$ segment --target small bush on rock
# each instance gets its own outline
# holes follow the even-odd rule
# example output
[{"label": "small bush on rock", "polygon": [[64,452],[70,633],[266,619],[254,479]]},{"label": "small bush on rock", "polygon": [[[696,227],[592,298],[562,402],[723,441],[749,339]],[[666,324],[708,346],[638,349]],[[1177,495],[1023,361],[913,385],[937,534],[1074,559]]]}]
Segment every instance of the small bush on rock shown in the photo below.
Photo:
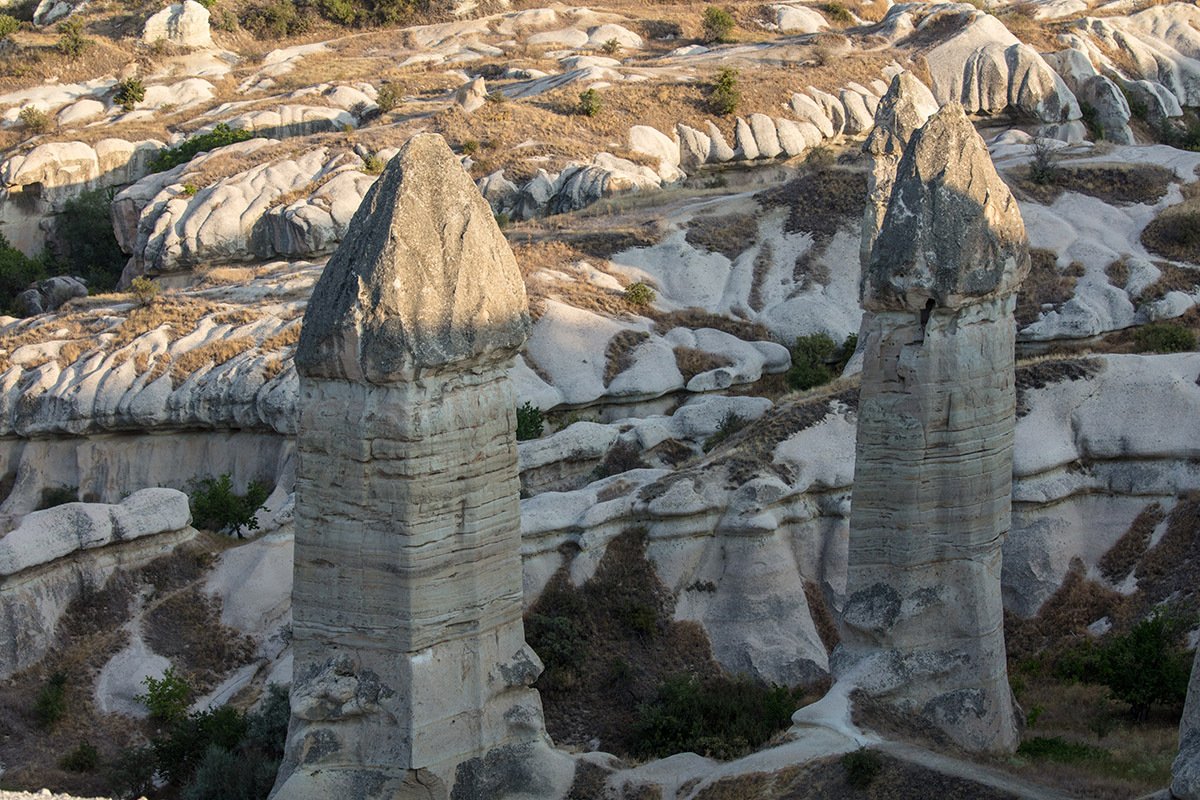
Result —
[{"label": "small bush on rock", "polygon": [[41,494],[41,500],[37,510],[43,510],[78,501],[78,487],[73,486],[71,487],[47,487],[42,489]]},{"label": "small bush on rock", "polygon": [[725,413],[715,433],[706,439],[702,447],[703,452],[707,453],[726,440],[735,433],[745,427],[748,421],[731,410]]},{"label": "small bush on rock", "polygon": [[742,97],[737,85],[738,71],[728,67],[723,67],[717,71],[711,85],[708,100],[710,106],[714,113],[726,116],[736,113],[740,105]]},{"label": "small bush on rock", "polygon": [[538,438],[542,435],[544,424],[542,411],[527,400],[523,405],[517,408],[516,413],[517,420],[516,435],[518,441],[532,440]]},{"label": "small bush on rock", "polygon": [[624,299],[630,304],[639,307],[647,306],[653,303],[656,298],[656,292],[643,282],[639,281],[630,284],[625,290],[624,295]]},{"label": "small bush on rock", "polygon": [[584,116],[590,117],[594,117],[600,114],[603,106],[601,97],[595,89],[589,89],[579,94],[579,102],[577,108],[577,113]]},{"label": "small bush on rock", "polygon": [[786,380],[788,387],[794,390],[803,391],[828,383],[834,377],[832,372],[824,363],[831,358],[835,349],[835,342],[827,333],[821,332],[814,334],[798,337],[792,349],[792,366],[786,374]]},{"label": "small bush on rock", "polygon": [[15,32],[20,29],[21,23],[16,18],[6,14],[0,14],[0,40],[6,40]]},{"label": "small bush on rock", "polygon": [[18,116],[18,121],[24,130],[32,134],[38,134],[47,132],[51,127],[51,123],[47,114],[39,108],[35,106],[30,105],[22,108]]},{"label": "small bush on rock", "polygon": [[821,5],[820,8],[825,14],[830,21],[840,24],[850,24],[854,22],[854,17],[844,5],[836,0],[832,0]]},{"label": "small bush on rock", "polygon": [[150,279],[144,276],[137,276],[131,282],[129,290],[134,297],[139,306],[147,306],[161,291],[161,287],[156,283]]},{"label": "small bush on rock", "polygon": [[388,163],[381,158],[373,154],[368,154],[363,160],[363,164],[361,171],[369,175],[380,175]]},{"label": "small bush on rock", "polygon": [[1055,183],[1059,176],[1059,151],[1045,139],[1038,139],[1031,147],[1031,160],[1029,166],[1029,177],[1032,182],[1039,185],[1050,185]]},{"label": "small bush on rock", "polygon": [[1139,349],[1163,354],[1170,353],[1186,352],[1196,349],[1197,341],[1196,333],[1178,324],[1148,324],[1140,328],[1135,333],[1135,340]]},{"label": "small bush on rock", "polygon": [[732,33],[736,25],[734,18],[727,10],[716,6],[708,6],[705,10],[702,17],[703,41],[707,43],[727,43],[732,41]]},{"label": "small bush on rock", "polygon": [[85,38],[83,34],[83,24],[78,20],[71,19],[58,24],[57,29],[60,35],[56,48],[65,56],[71,60],[76,60],[93,44],[93,40]]},{"label": "small bush on rock", "polygon": [[192,137],[176,147],[164,149],[149,163],[150,172],[162,172],[189,161],[200,152],[207,152],[219,147],[255,138],[251,132],[239,129],[232,129],[224,123],[218,123],[211,132]]},{"label": "small bush on rock", "polygon": [[403,89],[400,84],[394,83],[387,83],[380,87],[377,93],[376,104],[381,113],[387,113],[400,106],[403,102]]},{"label": "small bush on rock", "polygon": [[114,95],[114,102],[126,112],[133,111],[136,104],[143,101],[145,96],[145,86],[139,77],[133,76],[119,81],[116,85],[116,91]]},{"label": "small bush on rock", "polygon": [[617,38],[613,37],[606,41],[602,47],[603,51],[610,56],[614,56],[620,53],[623,47]]},{"label": "small bush on rock", "polygon": [[228,472],[217,478],[206,477],[192,482],[190,501],[194,526],[217,532],[224,532],[235,537],[240,537],[242,530],[252,531],[258,528],[256,514],[269,495],[268,487],[257,481],[251,481],[244,496],[233,493],[231,476]]},{"label": "small bush on rock", "polygon": [[154,778],[157,767],[154,751],[151,747],[126,747],[119,752],[116,759],[103,770],[111,791],[118,797],[131,799],[151,795],[154,790]]}]

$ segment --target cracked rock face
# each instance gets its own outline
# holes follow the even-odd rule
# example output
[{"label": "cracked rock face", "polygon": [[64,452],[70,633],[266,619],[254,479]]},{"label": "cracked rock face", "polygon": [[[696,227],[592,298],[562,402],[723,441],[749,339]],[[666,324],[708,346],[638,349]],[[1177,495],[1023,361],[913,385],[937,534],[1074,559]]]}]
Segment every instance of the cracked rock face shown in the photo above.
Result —
[{"label": "cracked rock face", "polygon": [[514,393],[507,375],[513,352],[526,338],[527,310],[520,275],[487,205],[440,136],[417,136],[398,154],[368,195],[343,244],[326,268],[306,313],[297,360],[300,377],[294,602],[295,661],[291,723],[286,754],[273,798],[446,798],[500,797],[479,765],[501,759],[515,776],[537,771],[534,754],[547,748],[539,696],[530,687],[542,665],[524,642]]},{"label": "cracked rock face", "polygon": [[1005,663],[1000,575],[1001,546],[1010,526],[1015,394],[1013,366],[1015,290],[1029,269],[1028,244],[1015,202],[996,174],[984,145],[958,105],[946,106],[913,135],[898,168],[894,193],[864,277],[863,367],[850,530],[849,564],[842,647],[833,665],[839,678],[847,677],[870,693],[929,719],[969,750],[1012,750],[1018,741]]}]

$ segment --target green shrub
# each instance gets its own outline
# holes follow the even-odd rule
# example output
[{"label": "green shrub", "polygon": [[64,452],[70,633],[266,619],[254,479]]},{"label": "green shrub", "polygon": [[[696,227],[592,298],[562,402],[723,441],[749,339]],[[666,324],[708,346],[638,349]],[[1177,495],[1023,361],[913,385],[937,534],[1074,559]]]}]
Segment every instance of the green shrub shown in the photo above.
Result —
[{"label": "green shrub", "polygon": [[189,161],[200,152],[208,152],[219,147],[254,138],[254,134],[248,131],[230,128],[224,123],[218,123],[213,131],[190,138],[176,147],[164,149],[149,163],[150,172],[162,172]]},{"label": "green shrub", "polygon": [[603,52],[611,56],[614,56],[620,53],[622,49],[622,45],[617,38],[613,37],[606,41],[602,46]]},{"label": "green shrub", "polygon": [[1026,716],[1026,723],[1029,728],[1033,728],[1036,727],[1041,715],[1045,710],[1045,706],[1041,704],[1035,704],[1030,709]]},{"label": "green shrub", "polygon": [[20,29],[21,23],[16,18],[6,14],[0,14],[0,40],[6,40],[15,32]]},{"label": "green shrub", "polygon": [[235,753],[213,744],[206,748],[191,781],[179,795],[180,800],[266,800],[274,784],[280,761],[270,759],[257,752]]},{"label": "green shrub", "polygon": [[361,171],[369,175],[380,175],[386,166],[387,162],[373,154],[368,154],[363,160],[363,164]]},{"label": "green shrub", "polygon": [[523,405],[517,408],[516,413],[517,420],[516,435],[518,441],[537,439],[542,435],[544,424],[542,411],[527,400]]},{"label": "green shrub", "polygon": [[506,229],[510,226],[511,222],[509,215],[505,213],[498,213],[493,216],[498,227],[502,230]]},{"label": "green shrub", "polygon": [[1038,139],[1031,147],[1031,159],[1029,165],[1029,177],[1032,182],[1039,185],[1052,185],[1058,180],[1060,172],[1058,164],[1059,158],[1058,150],[1045,139]]},{"label": "green shrub", "polygon": [[111,218],[111,205],[116,189],[104,188],[83,193],[66,202],[62,214],[58,219],[58,233],[66,244],[64,256],[67,268],[75,275],[81,276],[92,291],[110,291],[116,287],[128,259],[117,242]]},{"label": "green shrub", "polygon": [[194,480],[190,487],[190,502],[194,526],[240,538],[242,530],[253,531],[259,527],[255,516],[269,495],[268,487],[257,481],[251,481],[244,496],[234,493],[230,474],[226,473],[215,479],[210,477]]},{"label": "green shrub", "polygon": [[32,134],[39,134],[47,132],[51,127],[50,118],[46,113],[36,106],[30,105],[22,108],[18,116],[18,121],[24,130]]},{"label": "green shrub", "polygon": [[157,772],[173,786],[182,786],[194,775],[208,748],[214,746],[226,751],[232,751],[238,748],[247,734],[248,724],[246,717],[237,709],[228,706],[184,715],[175,719],[168,734],[154,739],[152,743],[157,764]]},{"label": "green shrub", "polygon": [[1097,109],[1085,101],[1080,100],[1079,104],[1081,115],[1081,119],[1093,141],[1097,142],[1104,140],[1104,130],[1099,120],[1099,114]]},{"label": "green shrub", "polygon": [[1020,744],[1016,753],[1032,758],[1060,763],[1078,763],[1089,760],[1106,759],[1110,757],[1109,750],[1093,747],[1085,744],[1068,742],[1060,737],[1035,737]]},{"label": "green shrub", "polygon": [[622,621],[633,633],[651,639],[657,631],[657,616],[654,609],[647,604],[635,601],[631,601],[622,605],[619,614]]},{"label": "green shrub", "polygon": [[840,353],[838,359],[838,373],[842,373],[857,349],[858,343],[858,337],[857,333],[852,333],[847,335],[840,349]]},{"label": "green shrub", "polygon": [[134,296],[135,300],[139,306],[147,306],[161,291],[161,287],[152,280],[144,276],[137,276],[130,282],[129,292]]},{"label": "green shrub", "polygon": [[168,666],[160,679],[147,675],[142,682],[147,688],[147,693],[134,695],[134,700],[146,706],[150,713],[150,717],[161,722],[173,722],[182,718],[187,714],[188,700],[192,690],[190,683],[175,671],[173,666]]},{"label": "green shrub", "polygon": [[658,687],[655,699],[639,706],[632,734],[632,753],[640,758],[665,757],[675,753],[691,751],[714,758],[727,759],[739,757],[766,743],[775,733],[787,727],[800,699],[800,692],[777,686],[765,687],[744,676],[733,679],[721,677],[700,681],[691,676],[681,675],[669,679]]},{"label": "green shrub", "polygon": [[60,38],[57,43],[57,49],[65,56],[72,60],[78,59],[94,42],[90,39],[83,37],[83,24],[78,20],[70,19],[58,24],[57,28]]},{"label": "green shrub", "polygon": [[727,43],[732,41],[732,33],[736,25],[734,18],[727,10],[716,6],[708,6],[705,10],[702,17],[703,41],[707,43]]},{"label": "green shrub", "polygon": [[59,765],[62,769],[73,772],[85,773],[95,771],[99,766],[99,754],[97,748],[85,739],[76,748],[60,760]]},{"label": "green shrub", "polygon": [[1142,326],[1135,331],[1135,341],[1140,350],[1161,353],[1173,353],[1190,351],[1195,349],[1197,344],[1197,338],[1195,333],[1189,329],[1178,324],[1161,323]]},{"label": "green shrub", "polygon": [[6,238],[0,233],[0,298],[1,310],[15,314],[19,311],[15,306],[15,298],[31,284],[48,276],[52,260],[47,253],[31,258],[26,256],[19,250],[11,246]]},{"label": "green shrub", "polygon": [[46,487],[41,490],[41,497],[38,510],[43,510],[78,501],[78,487],[74,486],[70,487]]},{"label": "green shrub", "polygon": [[743,428],[749,422],[731,410],[726,412],[713,435],[706,439],[702,447],[703,452],[707,453],[726,440],[732,435]]},{"label": "green shrub", "polygon": [[133,111],[136,104],[143,101],[145,96],[145,88],[141,78],[132,76],[117,82],[113,101],[126,112]]},{"label": "green shrub", "polygon": [[708,102],[713,112],[725,116],[736,113],[740,105],[742,97],[737,85],[738,71],[728,67],[723,67],[717,71],[709,88]]},{"label": "green shrub", "polygon": [[850,11],[840,2],[833,0],[823,4],[819,7],[830,21],[841,24],[850,24],[854,22],[854,18]]},{"label": "green shrub", "polygon": [[533,614],[525,621],[525,632],[527,641],[543,662],[547,670],[560,670],[577,671],[583,666],[587,653],[586,641],[578,627],[570,617]]},{"label": "green shrub", "polygon": [[846,774],[847,781],[851,787],[862,789],[869,787],[875,780],[882,768],[882,762],[877,753],[860,747],[858,750],[847,753],[842,757],[841,762]]},{"label": "green shrub", "polygon": [[630,304],[639,307],[647,306],[653,303],[656,298],[656,292],[643,282],[639,281],[628,285],[624,292],[624,299]]},{"label": "green shrub", "polygon": [[811,148],[807,151],[803,164],[810,169],[819,169],[832,165],[835,161],[835,156],[833,151],[829,146],[821,144]]},{"label": "green shrub", "polygon": [[152,795],[154,788],[154,777],[157,767],[154,752],[151,747],[128,747],[122,749],[115,760],[103,770],[111,791],[122,800]]},{"label": "green shrub", "polygon": [[231,33],[236,32],[239,28],[239,22],[236,14],[230,10],[225,8],[221,8],[214,14],[210,15],[211,24],[219,30]]},{"label": "green shrub", "polygon": [[794,390],[802,391],[828,383],[835,376],[825,363],[833,356],[836,346],[833,339],[827,333],[821,332],[814,334],[798,337],[792,349],[792,365],[785,377],[788,387]]},{"label": "green shrub", "polygon": [[507,102],[508,99],[500,89],[496,89],[486,94],[486,100],[491,103],[500,104]]},{"label": "green shrub", "polygon": [[[260,39],[277,39],[306,32],[309,26],[309,18],[300,12],[291,0],[276,0],[270,4],[255,9],[244,20],[245,27]],[[318,7],[324,12],[325,3]]]},{"label": "green shrub", "polygon": [[594,89],[590,88],[579,94],[579,102],[576,110],[578,114],[589,117],[594,117],[600,114],[602,110],[602,100],[600,94]]},{"label": "green shrub", "polygon": [[381,113],[387,113],[393,110],[403,103],[403,89],[401,85],[396,83],[388,83],[381,86],[377,92],[376,103]]},{"label": "green shrub", "polygon": [[55,671],[49,677],[35,699],[34,710],[38,723],[41,727],[48,730],[53,728],[62,718],[66,711],[66,674],[60,671]]},{"label": "green shrub", "polygon": [[259,710],[249,713],[246,718],[247,728],[244,746],[258,750],[276,759],[282,759],[286,737],[291,715],[288,692],[285,688],[277,684],[268,684],[268,696],[263,702]]}]

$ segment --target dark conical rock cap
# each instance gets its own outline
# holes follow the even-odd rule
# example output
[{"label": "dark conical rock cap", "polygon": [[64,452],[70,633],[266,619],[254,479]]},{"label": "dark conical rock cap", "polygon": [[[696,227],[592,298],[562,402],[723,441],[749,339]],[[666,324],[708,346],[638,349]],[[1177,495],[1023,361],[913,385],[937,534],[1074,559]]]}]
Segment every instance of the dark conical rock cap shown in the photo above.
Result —
[{"label": "dark conical rock cap", "polygon": [[875,155],[900,154],[915,132],[926,123],[929,117],[937,111],[938,105],[930,90],[909,71],[904,71],[895,75],[880,102],[874,118],[874,125],[863,146],[864,152]]},{"label": "dark conical rock cap", "polygon": [[1014,293],[1030,269],[1030,256],[1025,228],[1015,199],[994,168],[985,144],[968,119],[959,103],[944,105],[912,138],[899,163],[893,193],[863,281],[863,307],[872,311],[923,310],[931,299],[937,307],[957,308]]},{"label": "dark conical rock cap", "polygon": [[295,362],[301,376],[386,383],[410,379],[422,372],[493,363],[512,357],[526,340],[530,323],[524,286],[515,258],[494,219],[492,211],[441,136],[423,133],[409,140],[370,189],[351,221],[348,233],[320,277],[306,310]]}]

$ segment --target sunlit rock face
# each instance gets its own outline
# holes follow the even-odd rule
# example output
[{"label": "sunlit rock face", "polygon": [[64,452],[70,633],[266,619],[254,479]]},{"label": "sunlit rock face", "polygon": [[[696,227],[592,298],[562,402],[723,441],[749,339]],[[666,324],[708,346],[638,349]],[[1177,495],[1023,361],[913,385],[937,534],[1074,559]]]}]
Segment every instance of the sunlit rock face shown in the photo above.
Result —
[{"label": "sunlit rock face", "polygon": [[859,412],[842,648],[835,657],[834,672],[876,696],[926,717],[971,750],[1011,750],[1018,743],[1012,702],[1006,674],[1001,591],[1001,545],[1009,529],[1015,408],[1014,373],[1014,295],[1030,264],[1024,227],[1015,201],[996,173],[985,146],[958,104],[949,104],[913,135],[897,168],[893,193],[862,282],[864,368]]},{"label": "sunlit rock face", "polygon": [[507,369],[528,333],[527,303],[517,266],[486,204],[440,136],[415,136],[393,160],[352,221],[350,233],[321,276],[306,314],[296,360],[300,382],[295,558],[293,719],[274,798],[498,798],[520,788],[534,795],[556,791],[553,780],[537,769],[549,756],[539,697],[530,687],[542,666],[523,638],[515,404]]}]

